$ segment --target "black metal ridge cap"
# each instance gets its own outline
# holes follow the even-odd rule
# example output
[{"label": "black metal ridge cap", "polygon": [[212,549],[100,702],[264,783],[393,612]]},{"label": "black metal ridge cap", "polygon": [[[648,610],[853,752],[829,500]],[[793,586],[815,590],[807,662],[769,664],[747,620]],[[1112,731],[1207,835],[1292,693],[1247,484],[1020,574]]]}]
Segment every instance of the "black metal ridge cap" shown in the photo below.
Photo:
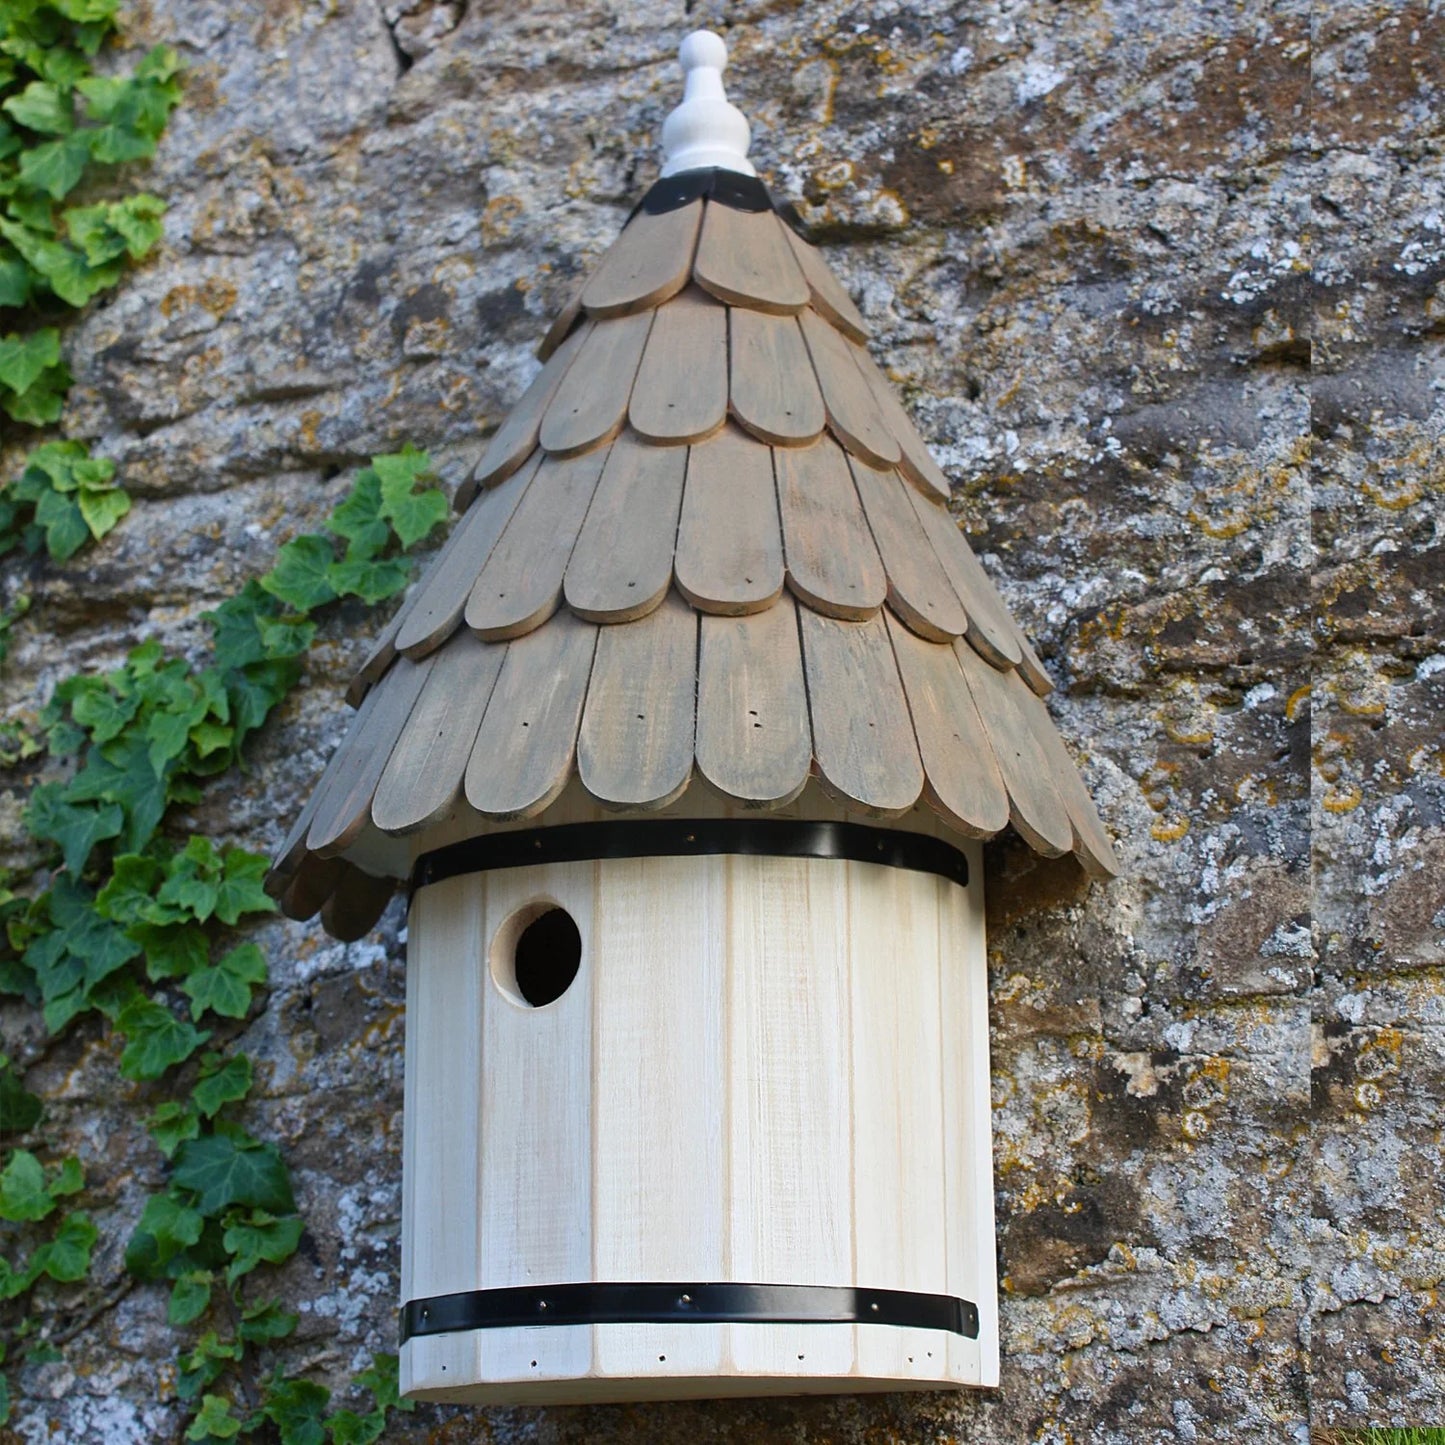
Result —
[{"label": "black metal ridge cap", "polygon": [[760,178],[721,167],[708,167],[682,172],[657,180],[628,215],[630,222],[640,210],[655,215],[680,208],[699,198],[704,198],[740,211],[761,212],[775,208],[767,187]]}]

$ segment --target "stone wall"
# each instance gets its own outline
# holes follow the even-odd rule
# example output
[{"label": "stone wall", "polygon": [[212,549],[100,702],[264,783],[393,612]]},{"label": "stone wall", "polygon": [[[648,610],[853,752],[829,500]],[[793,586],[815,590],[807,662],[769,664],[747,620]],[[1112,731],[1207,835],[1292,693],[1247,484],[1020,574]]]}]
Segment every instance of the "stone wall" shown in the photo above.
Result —
[{"label": "stone wall", "polygon": [[[366,456],[414,440],[454,486],[532,370],[531,349],[577,272],[597,257],[655,172],[654,136],[677,93],[674,47],[691,24],[731,26],[731,94],[755,122],[754,158],[862,301],[884,359],[955,482],[957,513],[1060,685],[1051,704],[1120,843],[1127,876],[1105,889],[1005,845],[992,858],[990,939],[1004,1369],[997,1393],[540,1412],[419,1409],[386,1438],[408,1441],[1085,1442],[1304,1440],[1307,1421],[1439,1420],[1445,1412],[1441,1115],[1445,1089],[1445,657],[1441,657],[1445,286],[1445,21],[1437,5],[1194,0],[610,4],[595,0],[135,0],[128,38],[177,45],[190,65],[187,92],[147,183],[171,203],[163,250],[68,333],[78,383],[65,423],[118,461],[137,508],[99,549],[25,579],[38,598],[3,678],[7,710],[33,710],[64,671],[109,665],[143,637],[199,646],[200,612],[266,566],[280,541],[318,524]],[[267,927],[275,992],[243,1043],[263,1064],[262,1116],[284,1142],[312,1228],[280,1279],[303,1321],[290,1358],[340,1383],[370,1349],[393,1347],[399,1213],[403,914],[396,904],[372,940],[342,948],[311,927]],[[133,1105],[117,1110],[113,1046],[81,1027],[31,1073],[84,1162],[109,1244],[93,1272],[97,1315],[57,1364],[24,1369],[12,1439],[170,1441],[180,1429],[162,1292],[127,1287],[118,1247],[162,1166]],[[196,821],[256,848],[273,846],[345,722],[337,691],[378,621],[356,610],[330,622],[302,695],[254,746],[251,771]],[[33,1024],[8,1014],[9,1051],[34,1049]],[[0,786],[11,854],[17,798]]]}]

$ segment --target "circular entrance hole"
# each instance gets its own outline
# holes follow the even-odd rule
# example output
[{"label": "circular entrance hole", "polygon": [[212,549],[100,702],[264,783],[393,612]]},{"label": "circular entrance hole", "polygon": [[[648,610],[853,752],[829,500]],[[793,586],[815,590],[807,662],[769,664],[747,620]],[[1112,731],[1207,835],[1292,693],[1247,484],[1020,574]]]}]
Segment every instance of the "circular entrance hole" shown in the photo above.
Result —
[{"label": "circular entrance hole", "polygon": [[576,922],[566,910],[548,900],[526,905],[507,918],[497,932],[491,950],[491,969],[498,986],[516,1003],[539,1009],[560,999],[578,975],[583,944]]}]

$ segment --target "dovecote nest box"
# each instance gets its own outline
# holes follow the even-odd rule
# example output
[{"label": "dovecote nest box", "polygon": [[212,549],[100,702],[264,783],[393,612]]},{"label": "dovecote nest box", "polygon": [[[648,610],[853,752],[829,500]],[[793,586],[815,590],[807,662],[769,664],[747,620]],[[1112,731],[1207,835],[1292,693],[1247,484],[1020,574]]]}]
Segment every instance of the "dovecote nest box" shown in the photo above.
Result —
[{"label": "dovecote nest box", "polygon": [[355,719],[280,852],[268,884],[294,919],[315,914],[343,940],[372,927],[397,879],[410,880],[402,1274],[401,1387],[413,1399],[529,1403],[991,1385],[998,1371],[981,842],[1010,826],[1042,854],[1073,853],[1098,876],[1115,870],[1109,841],[1044,706],[1047,676],[946,510],[949,485],[867,351],[865,322],[820,255],[780,218],[747,159],[748,124],[723,96],[723,42],[702,32],[683,42],[686,97],[665,125],[666,168],[542,344],[544,365],[457,496],[461,520],[354,680]]}]

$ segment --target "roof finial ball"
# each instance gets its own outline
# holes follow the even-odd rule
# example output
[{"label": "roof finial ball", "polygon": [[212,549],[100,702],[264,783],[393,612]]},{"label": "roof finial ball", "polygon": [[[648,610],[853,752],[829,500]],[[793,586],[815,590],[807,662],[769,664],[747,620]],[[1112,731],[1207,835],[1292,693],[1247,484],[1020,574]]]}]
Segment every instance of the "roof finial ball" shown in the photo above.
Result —
[{"label": "roof finial ball", "polygon": [[752,176],[757,173],[747,158],[751,135],[748,119],[726,99],[722,76],[728,60],[727,48],[720,35],[701,29],[686,36],[677,52],[685,77],[684,100],[668,116],[661,131],[664,153],[663,177],[701,168],[721,168]]}]

